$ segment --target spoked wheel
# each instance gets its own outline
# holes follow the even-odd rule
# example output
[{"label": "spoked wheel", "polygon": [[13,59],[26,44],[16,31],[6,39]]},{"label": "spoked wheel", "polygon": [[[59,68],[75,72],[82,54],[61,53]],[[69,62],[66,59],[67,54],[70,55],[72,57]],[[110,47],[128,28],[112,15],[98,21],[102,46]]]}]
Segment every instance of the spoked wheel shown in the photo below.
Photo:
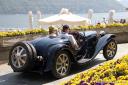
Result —
[{"label": "spoked wheel", "polygon": [[104,47],[103,52],[103,54],[106,60],[110,60],[113,59],[116,54],[117,50],[117,44],[115,40],[113,39]]},{"label": "spoked wheel", "polygon": [[64,77],[69,74],[70,69],[71,65],[71,61],[69,56],[70,56],[68,52],[64,51],[62,51],[58,53],[53,62],[52,74],[57,78],[61,78]]},{"label": "spoked wheel", "polygon": [[32,66],[32,50],[28,44],[27,43],[19,42],[15,44],[12,48],[9,55],[9,63],[14,71],[19,72],[30,70],[30,69]]},{"label": "spoked wheel", "polygon": [[17,68],[20,68],[24,66],[26,62],[27,57],[27,53],[25,49],[26,48],[24,48],[21,46],[17,46],[17,47],[13,49],[11,57],[12,64]]}]

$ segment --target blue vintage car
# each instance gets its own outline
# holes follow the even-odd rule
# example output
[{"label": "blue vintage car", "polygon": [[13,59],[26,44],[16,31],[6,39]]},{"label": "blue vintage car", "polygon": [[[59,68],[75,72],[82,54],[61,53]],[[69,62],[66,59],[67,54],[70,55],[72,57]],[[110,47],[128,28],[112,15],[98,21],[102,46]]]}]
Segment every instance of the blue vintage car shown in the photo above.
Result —
[{"label": "blue vintage car", "polygon": [[102,31],[103,32],[89,31],[80,31],[82,32],[77,32],[71,33],[76,39],[79,45],[79,49],[75,50],[72,46],[69,40],[67,39],[56,37],[48,37],[48,36],[36,39],[35,40],[18,42],[14,45],[10,51],[9,58],[9,63],[12,68],[14,71],[15,72],[37,71],[45,72],[47,71],[51,71],[51,72],[56,78],[60,78],[64,77],[69,74],[69,73],[71,69],[71,65],[75,65],[73,63],[76,65],[83,65],[87,62],[95,58],[100,51],[103,50],[103,54],[106,60],[108,60],[113,59],[117,51],[117,45],[115,39],[115,35],[113,34],[106,34],[106,33]]}]

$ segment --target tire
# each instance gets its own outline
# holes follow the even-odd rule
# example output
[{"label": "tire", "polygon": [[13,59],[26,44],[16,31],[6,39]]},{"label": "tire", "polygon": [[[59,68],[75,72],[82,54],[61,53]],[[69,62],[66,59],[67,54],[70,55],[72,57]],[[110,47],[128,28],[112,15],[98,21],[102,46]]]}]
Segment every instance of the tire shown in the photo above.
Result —
[{"label": "tire", "polygon": [[[54,58],[53,60],[53,64],[52,64],[52,70],[51,70],[54,77],[56,78],[62,78],[68,75],[70,71],[71,68],[71,59],[70,59],[70,54],[67,51],[59,51]],[[59,60],[61,60],[63,58],[64,59],[65,58],[65,61],[67,59],[67,62],[64,64],[64,62],[62,63],[62,61],[60,63]],[[58,62],[58,65],[57,65],[57,62]],[[59,65],[59,63],[62,65]],[[64,71],[64,68],[65,68],[65,71]],[[59,69],[59,71],[56,70]],[[60,72],[63,71],[63,73]],[[62,58],[60,59],[60,58]],[[61,66],[59,67],[59,66]],[[63,56],[63,57],[62,56]],[[67,67],[66,66],[67,66]],[[60,68],[60,69],[59,68]]]},{"label": "tire", "polygon": [[37,52],[35,48],[31,43],[27,43],[30,47],[32,50],[32,56],[33,58],[37,58]]},{"label": "tire", "polygon": [[9,55],[9,62],[14,72],[23,72],[31,70],[33,66],[33,56],[31,47],[25,42],[17,42],[11,49]]},{"label": "tire", "polygon": [[113,39],[111,39],[108,43],[103,49],[103,53],[104,57],[106,60],[110,60],[113,59],[116,54],[117,50],[117,44],[115,40]]}]

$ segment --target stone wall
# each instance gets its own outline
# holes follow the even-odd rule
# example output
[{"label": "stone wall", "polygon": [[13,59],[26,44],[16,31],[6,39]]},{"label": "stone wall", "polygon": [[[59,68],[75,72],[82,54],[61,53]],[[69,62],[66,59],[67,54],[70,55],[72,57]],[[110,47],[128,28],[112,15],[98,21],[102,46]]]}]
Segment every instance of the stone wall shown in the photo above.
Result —
[{"label": "stone wall", "polygon": [[33,40],[34,39],[45,36],[44,34],[28,34],[30,35],[25,35],[12,37],[6,37],[0,38],[0,47],[4,47],[11,46],[15,43],[21,41]]},{"label": "stone wall", "polygon": [[119,33],[115,33],[116,37],[117,44],[118,43],[128,43],[128,32],[121,32]]},{"label": "stone wall", "polygon": [[127,32],[128,34],[128,26],[123,26],[121,27],[116,27],[104,28],[93,29],[89,29],[89,30],[96,31],[105,31],[107,33],[120,33]]}]

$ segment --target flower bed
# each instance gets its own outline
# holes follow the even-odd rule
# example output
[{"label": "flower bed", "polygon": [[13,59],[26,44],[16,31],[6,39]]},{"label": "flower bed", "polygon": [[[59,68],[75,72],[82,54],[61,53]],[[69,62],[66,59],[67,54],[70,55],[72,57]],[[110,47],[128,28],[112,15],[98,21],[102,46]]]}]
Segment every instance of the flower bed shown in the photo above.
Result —
[{"label": "flower bed", "polygon": [[[94,25],[86,26],[79,26],[75,28],[71,28],[71,29],[76,30],[98,30],[96,31],[100,30],[103,30],[107,32],[115,32],[113,33],[123,32],[121,31],[126,32],[127,31],[128,33],[127,27],[128,29],[128,24],[114,23],[116,24],[111,24],[107,25],[103,24]],[[11,37],[24,35],[33,34],[41,34],[39,33],[43,34],[47,34],[48,32],[46,30],[40,29],[36,28],[38,29],[25,30],[19,31],[20,30],[8,32],[0,32],[0,38],[5,37]]]},{"label": "flower bed", "polygon": [[125,56],[120,59],[115,60],[111,60],[107,62],[106,62],[102,65],[100,65],[97,67],[93,69],[91,69],[87,71],[80,73],[70,80],[60,85],[128,85],[128,55],[127,55]]},{"label": "flower bed", "polygon": [[125,24],[119,23],[116,23],[112,24],[106,24],[108,25],[104,24],[100,24],[87,26],[78,26],[80,27],[75,29],[80,29],[91,30],[98,29],[111,28],[115,28],[119,27],[120,28],[124,27],[128,27],[128,24],[126,22]]},{"label": "flower bed", "polygon": [[[99,24],[94,26],[93,25],[89,26],[79,26],[75,28],[71,28],[72,30],[87,31],[85,30],[99,31],[103,30],[104,31],[107,33],[112,33],[117,35],[116,40],[118,43],[127,43],[128,41],[128,37],[127,39],[128,33],[128,24],[124,24],[116,23],[115,24],[111,24],[107,25],[103,24]],[[20,30],[14,31],[4,32],[0,32],[0,46],[2,46],[7,43],[7,45],[10,44],[10,46],[12,42],[12,44],[14,43],[10,40],[16,39],[16,41],[29,40],[31,40],[37,38],[38,36],[42,36],[43,34],[43,36],[49,33],[48,32],[48,31],[41,29],[35,28],[37,29],[33,29],[18,31]]]},{"label": "flower bed", "polygon": [[20,30],[14,31],[9,32],[11,31],[8,32],[0,32],[0,38],[7,37],[11,37],[20,36],[34,34],[47,34],[47,31],[42,29],[30,29],[32,30],[28,29],[30,30],[26,30],[18,31]]},{"label": "flower bed", "polygon": [[15,43],[20,41],[29,40],[35,39],[35,38],[43,36],[47,34],[48,32],[46,30],[40,29],[30,29],[32,30],[28,29],[30,30],[26,30],[18,31],[19,30],[15,31],[4,32],[0,32],[0,46],[11,46]]}]

